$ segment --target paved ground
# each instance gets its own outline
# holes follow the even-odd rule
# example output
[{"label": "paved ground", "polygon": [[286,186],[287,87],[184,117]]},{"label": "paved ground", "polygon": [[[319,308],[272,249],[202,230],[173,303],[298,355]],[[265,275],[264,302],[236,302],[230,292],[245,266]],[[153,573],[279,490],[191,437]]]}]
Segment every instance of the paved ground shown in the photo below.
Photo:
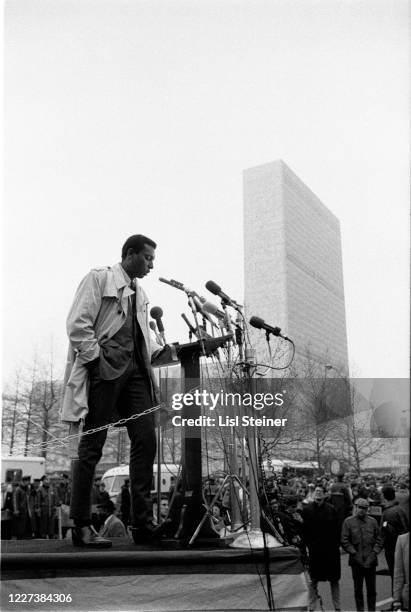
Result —
[{"label": "paved ground", "polygon": [[[349,612],[356,610],[353,592],[353,583],[351,574],[351,570],[348,565],[348,555],[343,554],[341,558],[341,564],[342,574],[340,583],[342,611]],[[384,554],[380,554],[379,561],[377,579],[377,609],[382,610],[390,608],[391,598],[391,580],[389,575],[386,575],[387,569]],[[323,599],[324,610],[333,610],[332,601],[330,594],[329,583],[320,583],[319,592]],[[366,593],[364,584],[364,599],[366,602]],[[318,603],[317,610],[321,609]]]}]

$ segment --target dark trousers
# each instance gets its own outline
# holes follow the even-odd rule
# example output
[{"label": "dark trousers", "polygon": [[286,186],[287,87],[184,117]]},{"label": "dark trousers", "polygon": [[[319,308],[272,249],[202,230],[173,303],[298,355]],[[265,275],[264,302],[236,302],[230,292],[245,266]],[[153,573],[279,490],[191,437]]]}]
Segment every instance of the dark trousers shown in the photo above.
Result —
[{"label": "dark trousers", "polygon": [[376,611],[376,567],[366,568],[359,566],[352,566],[352,575],[354,583],[354,593],[357,611],[364,611],[363,583],[365,578],[367,594],[367,605],[368,611]]},{"label": "dark trousers", "polygon": [[[150,381],[133,362],[124,374],[113,380],[103,380],[100,376],[98,361],[90,370],[89,412],[85,421],[84,432],[111,422],[116,418],[116,410],[123,419],[152,407]],[[130,476],[131,518],[133,526],[140,526],[152,520],[151,491],[153,476],[153,465],[156,449],[156,442],[153,413],[126,423],[130,442]],[[95,468],[102,455],[102,451],[107,435],[107,429],[88,435],[82,435],[78,449],[78,458],[73,463],[73,477],[70,516],[78,524],[91,524],[91,492],[94,478]]]},{"label": "dark trousers", "polygon": [[395,548],[396,540],[394,541],[386,539],[384,547],[385,552],[385,556],[388,568],[391,578],[393,578],[394,572],[394,568]]}]

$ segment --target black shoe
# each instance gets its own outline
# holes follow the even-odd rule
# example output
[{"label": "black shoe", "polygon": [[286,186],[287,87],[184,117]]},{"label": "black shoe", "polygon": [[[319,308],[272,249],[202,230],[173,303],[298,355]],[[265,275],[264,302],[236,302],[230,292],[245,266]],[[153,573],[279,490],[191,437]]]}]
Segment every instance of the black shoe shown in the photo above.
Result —
[{"label": "black shoe", "polygon": [[134,543],[138,545],[141,544],[146,544],[153,543],[161,537],[160,531],[160,526],[156,525],[152,523],[148,523],[137,527],[131,527],[131,532]]},{"label": "black shoe", "polygon": [[82,547],[97,548],[108,548],[112,546],[111,540],[106,539],[98,535],[98,534],[92,526],[86,526],[82,527],[74,527],[72,530],[72,541],[74,546]]}]

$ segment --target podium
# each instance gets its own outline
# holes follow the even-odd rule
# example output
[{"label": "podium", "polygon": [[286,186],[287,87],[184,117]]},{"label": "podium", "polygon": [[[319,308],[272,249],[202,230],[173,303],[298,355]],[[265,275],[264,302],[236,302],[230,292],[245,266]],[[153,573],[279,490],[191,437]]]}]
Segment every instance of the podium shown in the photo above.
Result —
[{"label": "podium", "polygon": [[[202,489],[202,450],[201,427],[196,427],[198,434],[194,436],[190,432],[192,428],[182,425],[181,430],[182,437],[181,444],[182,475],[177,487],[177,491],[171,502],[169,515],[171,519],[169,525],[164,528],[165,534],[181,544],[189,541],[202,519],[206,510]],[[200,357],[209,356],[232,339],[232,333],[216,338],[204,338],[195,342],[180,345],[176,342],[173,346],[181,366],[182,393],[188,393],[191,389],[191,381],[200,381]],[[200,531],[196,540],[197,545],[204,545],[220,539],[219,534],[214,530],[210,517],[207,517]],[[198,418],[201,414],[201,406],[194,405],[192,406],[184,406],[182,410],[182,418]],[[154,367],[175,364],[168,351],[163,351],[153,362]]]}]

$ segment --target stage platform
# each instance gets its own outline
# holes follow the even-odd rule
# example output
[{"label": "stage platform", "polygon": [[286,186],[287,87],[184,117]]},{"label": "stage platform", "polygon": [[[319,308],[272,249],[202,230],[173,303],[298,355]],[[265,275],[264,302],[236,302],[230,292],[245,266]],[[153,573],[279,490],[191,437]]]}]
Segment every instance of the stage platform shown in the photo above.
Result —
[{"label": "stage platform", "polygon": [[[244,550],[225,548],[196,547],[195,549],[165,550],[158,546],[135,546],[128,537],[114,540],[111,549],[93,550],[73,547],[70,540],[22,540],[2,541],[2,587],[1,606],[3,610],[122,610],[147,611],[220,610],[268,610],[266,566],[263,550]],[[307,610],[307,587],[298,551],[293,547],[282,547],[269,550],[270,577],[276,610]],[[58,603],[51,601],[37,601],[35,596],[29,603],[23,594],[43,594],[60,598]],[[68,594],[70,601],[62,601]]]}]

